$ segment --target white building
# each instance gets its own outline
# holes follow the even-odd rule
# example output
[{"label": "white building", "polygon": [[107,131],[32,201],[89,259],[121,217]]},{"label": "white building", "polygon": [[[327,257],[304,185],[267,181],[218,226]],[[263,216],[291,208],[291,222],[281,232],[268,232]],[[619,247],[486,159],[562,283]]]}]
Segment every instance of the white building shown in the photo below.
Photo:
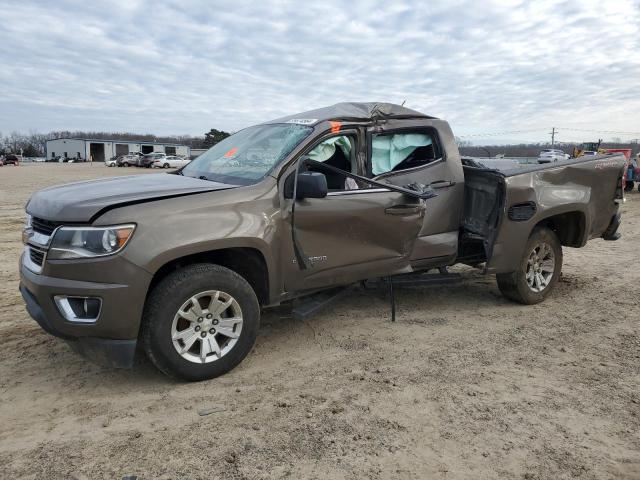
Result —
[{"label": "white building", "polygon": [[148,142],[133,140],[107,140],[80,138],[61,138],[46,141],[46,158],[49,160],[58,157],[72,159],[77,159],[99,161],[103,162],[112,157],[138,152],[144,153],[161,152],[170,155],[174,155],[183,156],[189,158],[191,154],[190,147],[178,144]]}]

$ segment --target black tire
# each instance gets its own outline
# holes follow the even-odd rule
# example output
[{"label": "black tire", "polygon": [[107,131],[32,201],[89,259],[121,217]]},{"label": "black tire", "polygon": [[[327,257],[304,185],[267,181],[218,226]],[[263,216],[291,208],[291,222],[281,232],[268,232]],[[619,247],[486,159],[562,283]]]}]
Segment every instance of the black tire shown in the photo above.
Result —
[{"label": "black tire", "polygon": [[163,168],[168,169],[170,166],[168,163],[164,163]]},{"label": "black tire", "polygon": [[[260,308],[256,294],[248,282],[242,277],[230,269],[215,264],[195,264],[180,269],[170,274],[154,287],[148,297],[144,310],[141,331],[141,339],[142,345],[152,363],[161,371],[170,376],[189,381],[199,381],[217,377],[233,369],[247,356],[253,346],[258,333],[260,318]],[[232,296],[237,302],[242,312],[242,329],[236,343],[230,351],[210,363],[194,363],[182,357],[174,347],[171,335],[171,330],[174,317],[183,303],[194,295],[207,290],[220,290]]]},{"label": "black tire", "polygon": [[[551,230],[545,227],[541,227],[535,229],[530,236],[525,247],[520,261],[518,270],[511,273],[496,275],[498,287],[504,296],[518,303],[529,305],[538,303],[544,300],[554,288],[560,277],[562,265],[562,246],[556,234]],[[554,256],[554,271],[550,280],[544,289],[539,292],[534,291],[527,283],[526,275],[529,256],[536,245],[544,242],[552,249]]]}]

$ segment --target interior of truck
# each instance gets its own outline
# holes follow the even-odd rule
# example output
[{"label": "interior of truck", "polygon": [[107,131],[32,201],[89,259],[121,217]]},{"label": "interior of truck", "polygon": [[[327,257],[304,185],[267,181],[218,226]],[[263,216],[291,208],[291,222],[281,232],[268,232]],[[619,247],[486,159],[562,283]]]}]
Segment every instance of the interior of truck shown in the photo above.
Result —
[{"label": "interior of truck", "polygon": [[431,163],[441,157],[438,146],[431,134],[421,131],[374,134],[372,140],[371,169],[374,176],[421,166]]},{"label": "interior of truck", "polygon": [[460,262],[475,265],[489,260],[492,255],[494,242],[499,228],[505,197],[505,190],[504,175],[497,171],[468,164],[463,158],[463,165],[465,181],[465,185],[463,215],[459,240],[459,248],[458,257]]},{"label": "interior of truck", "polygon": [[[345,135],[339,135],[328,139],[322,142],[312,149],[306,156],[310,159],[347,172],[353,172],[352,160],[354,151],[352,138]],[[316,171],[325,175],[329,191],[341,191],[353,188],[351,181],[345,175],[317,166],[309,166],[308,171]]]}]

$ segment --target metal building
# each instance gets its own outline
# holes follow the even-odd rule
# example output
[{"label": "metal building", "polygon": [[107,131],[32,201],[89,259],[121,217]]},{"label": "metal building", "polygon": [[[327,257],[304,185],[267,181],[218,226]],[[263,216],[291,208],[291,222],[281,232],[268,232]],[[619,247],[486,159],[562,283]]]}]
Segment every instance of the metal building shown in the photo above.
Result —
[{"label": "metal building", "polygon": [[46,141],[46,158],[49,160],[59,157],[62,159],[74,159],[98,161],[102,162],[112,157],[138,152],[144,153],[161,152],[170,155],[174,155],[183,156],[189,158],[191,154],[190,147],[185,145],[166,143],[149,142],[134,140],[106,140],[82,138],[60,138]]}]

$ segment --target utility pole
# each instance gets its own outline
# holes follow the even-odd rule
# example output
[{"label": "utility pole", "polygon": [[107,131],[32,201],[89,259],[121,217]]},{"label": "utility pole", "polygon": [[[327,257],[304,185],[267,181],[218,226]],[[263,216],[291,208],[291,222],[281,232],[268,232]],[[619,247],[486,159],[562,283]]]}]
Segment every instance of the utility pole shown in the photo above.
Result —
[{"label": "utility pole", "polygon": [[555,142],[555,137],[556,131],[555,127],[552,127],[552,131],[550,132],[551,136],[551,146],[554,146]]}]

